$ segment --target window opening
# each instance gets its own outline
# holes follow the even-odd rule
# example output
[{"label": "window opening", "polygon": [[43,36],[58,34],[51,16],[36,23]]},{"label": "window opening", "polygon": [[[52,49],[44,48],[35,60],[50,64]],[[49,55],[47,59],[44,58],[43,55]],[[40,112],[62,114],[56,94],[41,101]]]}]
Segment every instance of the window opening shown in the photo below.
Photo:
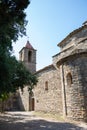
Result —
[{"label": "window opening", "polygon": [[68,73],[67,76],[67,85],[70,86],[72,85],[72,77],[71,73]]},{"label": "window opening", "polygon": [[32,58],[32,52],[30,50],[28,53],[28,62],[31,62]]},{"label": "window opening", "polygon": [[48,81],[46,81],[45,84],[45,90],[48,91]]}]

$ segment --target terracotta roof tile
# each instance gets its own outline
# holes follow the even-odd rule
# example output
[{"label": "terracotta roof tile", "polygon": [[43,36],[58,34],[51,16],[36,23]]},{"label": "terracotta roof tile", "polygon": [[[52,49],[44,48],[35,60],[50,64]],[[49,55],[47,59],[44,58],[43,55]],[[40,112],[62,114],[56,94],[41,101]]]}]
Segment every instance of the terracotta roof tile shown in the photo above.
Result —
[{"label": "terracotta roof tile", "polygon": [[32,45],[31,45],[29,41],[28,40],[25,46],[26,48],[30,49],[34,49]]}]

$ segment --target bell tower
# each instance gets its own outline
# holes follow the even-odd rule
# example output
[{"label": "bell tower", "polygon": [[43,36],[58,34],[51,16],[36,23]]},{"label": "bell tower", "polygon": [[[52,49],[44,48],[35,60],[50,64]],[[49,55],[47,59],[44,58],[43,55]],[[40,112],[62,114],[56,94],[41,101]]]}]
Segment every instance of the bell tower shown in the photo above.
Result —
[{"label": "bell tower", "polygon": [[25,47],[22,48],[19,53],[19,60],[23,62],[25,66],[31,73],[35,73],[36,71],[36,51],[30,43],[28,40],[25,46]]}]

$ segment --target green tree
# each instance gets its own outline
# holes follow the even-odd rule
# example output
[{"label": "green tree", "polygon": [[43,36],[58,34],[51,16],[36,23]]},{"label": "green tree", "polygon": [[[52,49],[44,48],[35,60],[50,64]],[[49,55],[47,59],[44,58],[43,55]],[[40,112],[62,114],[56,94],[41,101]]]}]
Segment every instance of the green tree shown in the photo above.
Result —
[{"label": "green tree", "polygon": [[35,76],[28,72],[24,66],[19,62],[14,58],[16,57],[11,56],[12,46],[12,42],[18,40],[18,37],[21,36],[26,35],[26,24],[27,26],[26,15],[25,10],[30,3],[30,1],[28,0],[0,0],[0,98],[3,100],[5,100],[10,92],[15,92],[19,87],[23,90],[24,85],[29,85],[29,90],[31,91],[34,85],[36,84],[37,80]]},{"label": "green tree", "polygon": [[34,84],[35,86],[37,82],[37,80],[36,76],[30,73],[25,67],[22,63],[23,62],[18,62],[14,56],[10,56],[8,53],[6,57],[7,58],[5,62],[6,63],[6,67],[7,73],[3,73],[4,70],[2,70],[3,77],[1,79],[1,72],[0,75],[0,97],[1,101],[2,101],[6,100],[9,96],[10,92],[11,93],[17,92],[15,91],[18,90],[20,88],[23,92],[23,89],[27,84],[29,93],[31,93],[33,88],[34,88]]},{"label": "green tree", "polygon": [[26,13],[24,11],[30,3],[30,1],[28,0],[0,0],[0,48],[2,47],[4,49],[9,49],[7,48],[11,49],[12,47],[12,41],[16,41],[18,38],[18,36],[22,36],[26,34],[26,27],[25,29],[27,22],[25,18],[26,18]]}]

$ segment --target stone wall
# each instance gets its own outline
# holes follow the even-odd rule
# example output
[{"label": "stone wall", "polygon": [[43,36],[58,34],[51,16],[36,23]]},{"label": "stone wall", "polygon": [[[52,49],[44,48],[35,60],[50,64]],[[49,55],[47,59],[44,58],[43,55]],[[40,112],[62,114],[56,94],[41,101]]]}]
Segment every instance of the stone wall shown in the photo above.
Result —
[{"label": "stone wall", "polygon": [[[20,61],[22,61],[24,65],[27,69],[28,70],[32,73],[35,73],[36,71],[36,50],[32,49],[31,49],[24,47],[19,53],[19,57]],[[31,61],[28,61],[29,54],[28,56],[28,54],[30,50],[31,54]]]},{"label": "stone wall", "polygon": [[24,61],[23,61],[25,66],[31,73],[35,73],[36,71],[36,50],[30,50],[32,53],[31,57],[31,61],[29,63],[28,59],[28,55],[29,49],[25,48],[24,51]]},{"label": "stone wall", "polygon": [[[63,85],[64,89],[65,93],[64,91],[65,96],[64,94],[65,106],[63,106],[67,108],[65,108],[67,117],[68,117],[75,120],[85,120],[86,122],[87,118],[87,54],[83,54],[73,57],[67,61],[63,63],[60,67],[60,68],[64,70],[60,72],[63,72],[63,74],[60,74],[64,76],[62,82],[64,82]],[[68,83],[68,79],[69,80],[67,76],[69,74],[71,75],[71,79],[72,81]]]},{"label": "stone wall", "polygon": [[[60,114],[62,114],[62,101],[61,88],[60,75],[59,70],[56,70],[53,65],[48,67],[47,68],[42,70],[43,71],[37,72],[38,82],[36,87],[35,88],[34,93],[35,95],[34,94],[35,100],[35,111],[53,112],[55,113],[58,112]],[[46,87],[46,83],[48,83],[48,88],[49,89],[45,88]]]},{"label": "stone wall", "polygon": [[[52,112],[62,114],[70,119],[78,120],[87,121],[87,25],[81,27],[80,28],[75,30],[68,35],[65,39],[58,44],[62,51],[54,56],[53,57],[53,65],[50,65],[36,72],[36,76],[38,77],[38,81],[37,85],[33,91],[33,97],[29,97],[28,91],[27,90],[27,86],[24,90],[24,92],[22,95],[20,92],[20,96],[19,100],[21,108],[24,108],[24,110],[33,110],[32,107],[36,111]],[[34,49],[32,54],[33,58],[32,61],[35,61],[29,64],[28,59],[28,51],[30,50],[25,49],[25,52],[23,52],[25,58],[24,61],[25,67],[31,69],[31,72],[35,72],[36,68],[36,52]]]},{"label": "stone wall", "polygon": [[0,111],[4,110],[5,111],[19,111],[20,109],[19,103],[18,100],[19,96],[18,93],[10,93],[9,96],[10,97],[6,100],[2,102],[0,100]]},{"label": "stone wall", "polygon": [[21,90],[19,90],[19,97],[18,101],[19,101],[20,110],[25,111],[29,111],[29,93],[27,87],[27,85],[24,89],[23,94]]},{"label": "stone wall", "polygon": [[85,26],[83,26],[78,29],[77,29],[69,34],[65,39],[58,44],[60,46],[61,50],[62,51],[54,56],[53,57],[53,63],[56,68],[60,68],[61,83],[62,87],[62,93],[63,101],[62,99],[63,105],[63,115],[66,116],[71,119],[78,120],[87,121],[87,25]]}]

